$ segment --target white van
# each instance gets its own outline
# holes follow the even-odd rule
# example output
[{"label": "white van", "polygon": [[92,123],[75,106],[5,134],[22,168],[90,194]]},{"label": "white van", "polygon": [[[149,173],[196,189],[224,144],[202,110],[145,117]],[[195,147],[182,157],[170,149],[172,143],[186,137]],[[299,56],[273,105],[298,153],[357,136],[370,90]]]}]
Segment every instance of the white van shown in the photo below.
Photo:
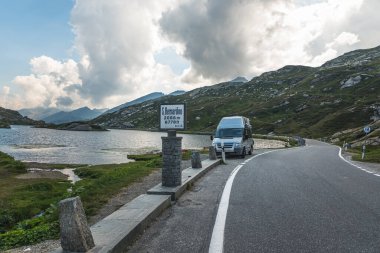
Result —
[{"label": "white van", "polygon": [[215,132],[215,136],[212,136],[212,144],[216,150],[217,154],[220,154],[224,147],[224,152],[232,154],[239,155],[244,158],[246,154],[251,155],[253,151],[253,147],[254,143],[252,136],[252,127],[248,118],[240,116],[234,116],[230,117],[223,117],[219,123]]}]

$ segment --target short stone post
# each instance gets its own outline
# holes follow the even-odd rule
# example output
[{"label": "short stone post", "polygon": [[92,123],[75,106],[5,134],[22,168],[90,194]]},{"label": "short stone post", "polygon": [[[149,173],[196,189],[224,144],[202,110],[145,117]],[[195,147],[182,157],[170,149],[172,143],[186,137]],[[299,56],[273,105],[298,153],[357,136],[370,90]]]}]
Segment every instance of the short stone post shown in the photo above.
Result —
[{"label": "short stone post", "polygon": [[192,168],[202,168],[201,158],[200,155],[199,151],[192,151],[191,160]]},{"label": "short stone post", "polygon": [[74,197],[63,200],[59,202],[59,213],[61,236],[61,246],[64,252],[86,252],[95,246],[93,238],[89,227],[87,223],[86,217],[84,211],[81,201],[79,197]]},{"label": "short stone post", "polygon": [[173,187],[181,185],[182,181],[181,161],[182,159],[182,137],[176,137],[176,131],[170,130],[169,129],[167,137],[162,137],[162,156],[163,160],[162,177],[162,186]]},{"label": "short stone post", "polygon": [[211,160],[215,160],[217,159],[216,150],[215,152],[215,147],[213,146],[209,146],[209,159]]}]

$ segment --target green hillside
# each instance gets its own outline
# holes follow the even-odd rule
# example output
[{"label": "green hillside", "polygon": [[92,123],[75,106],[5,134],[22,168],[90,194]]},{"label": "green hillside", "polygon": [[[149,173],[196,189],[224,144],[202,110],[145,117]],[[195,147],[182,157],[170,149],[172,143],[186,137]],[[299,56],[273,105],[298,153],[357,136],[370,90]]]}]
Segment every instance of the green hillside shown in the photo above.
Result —
[{"label": "green hillside", "polygon": [[380,46],[372,49],[360,50],[347,53],[316,68],[301,66],[286,66],[276,71],[264,73],[248,82],[237,84],[228,82],[196,89],[179,96],[165,96],[158,99],[129,107],[110,114],[103,115],[97,118],[92,122],[110,128],[133,128],[158,129],[158,108],[160,103],[186,103],[188,110],[187,121],[188,131],[210,131],[214,130],[221,117],[231,115],[242,115],[250,118],[254,126],[255,132],[265,134],[273,132],[277,134],[293,134],[316,138],[330,135],[342,130],[361,126],[370,123],[380,107]]},{"label": "green hillside", "polygon": [[43,123],[45,122],[39,121],[35,121],[27,117],[22,116],[19,112],[8,109],[7,109],[0,107],[0,128],[9,128],[11,124],[18,125],[38,125]]}]

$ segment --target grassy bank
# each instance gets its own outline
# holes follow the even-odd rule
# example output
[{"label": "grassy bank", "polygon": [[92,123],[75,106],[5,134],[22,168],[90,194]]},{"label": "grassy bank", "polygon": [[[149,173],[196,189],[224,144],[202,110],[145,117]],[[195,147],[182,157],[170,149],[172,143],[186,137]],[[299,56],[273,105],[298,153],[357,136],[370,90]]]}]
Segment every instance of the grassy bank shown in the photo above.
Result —
[{"label": "grassy bank", "polygon": [[[56,238],[58,234],[57,227],[57,213],[54,204],[65,196],[67,189],[70,185],[67,181],[48,179],[36,179],[24,180],[15,178],[19,175],[26,173],[26,169],[25,164],[15,160],[9,155],[0,152],[0,250],[30,243],[32,243],[47,239]],[[45,212],[45,215],[38,217],[37,216]]]},{"label": "grassy bank", "polygon": [[362,155],[362,148],[360,147],[349,149],[348,152],[353,153],[352,159],[358,161],[369,162],[376,163],[380,163],[380,147],[378,146],[373,146],[367,145],[366,148],[365,157],[363,160],[361,159]]},{"label": "grassy bank", "polygon": [[129,158],[133,159],[137,162],[115,165],[104,165],[88,166],[76,169],[75,173],[83,180],[77,182],[73,188],[73,195],[81,197],[87,215],[90,216],[96,214],[96,211],[106,203],[109,198],[119,192],[121,188],[125,187],[135,182],[148,175],[153,171],[160,167],[161,167],[161,159],[160,155],[142,155],[138,156],[129,156]]},{"label": "grassy bank", "polygon": [[[123,188],[149,174],[161,166],[161,155],[129,156],[137,162],[122,164],[87,166],[77,168],[75,172],[83,179],[73,186],[67,180],[45,179],[17,179],[18,175],[26,173],[26,168],[25,164],[15,160],[6,154],[0,152],[0,251],[11,248],[24,245],[33,244],[48,239],[55,239],[59,237],[58,213],[57,203],[61,200],[68,197],[80,195],[87,215],[93,215],[111,197],[117,193]],[[68,166],[60,165],[55,167],[63,168]],[[68,192],[69,187],[72,187],[72,192]]]}]

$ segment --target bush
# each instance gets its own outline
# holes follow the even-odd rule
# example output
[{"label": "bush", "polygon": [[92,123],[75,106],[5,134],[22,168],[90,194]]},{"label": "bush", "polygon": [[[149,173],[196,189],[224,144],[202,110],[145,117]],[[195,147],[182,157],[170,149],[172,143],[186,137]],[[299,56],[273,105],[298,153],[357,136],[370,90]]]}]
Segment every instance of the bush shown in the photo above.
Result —
[{"label": "bush", "polygon": [[1,234],[0,235],[0,250],[4,250],[16,247],[25,245],[34,244],[44,240],[53,239],[57,239],[59,236],[59,223],[58,221],[50,223],[44,223],[37,218],[36,221],[30,220],[29,226],[23,227]]},{"label": "bush", "polygon": [[0,152],[0,170],[12,173],[26,173],[26,168],[24,164],[22,162],[14,160],[14,158],[2,152]]}]

